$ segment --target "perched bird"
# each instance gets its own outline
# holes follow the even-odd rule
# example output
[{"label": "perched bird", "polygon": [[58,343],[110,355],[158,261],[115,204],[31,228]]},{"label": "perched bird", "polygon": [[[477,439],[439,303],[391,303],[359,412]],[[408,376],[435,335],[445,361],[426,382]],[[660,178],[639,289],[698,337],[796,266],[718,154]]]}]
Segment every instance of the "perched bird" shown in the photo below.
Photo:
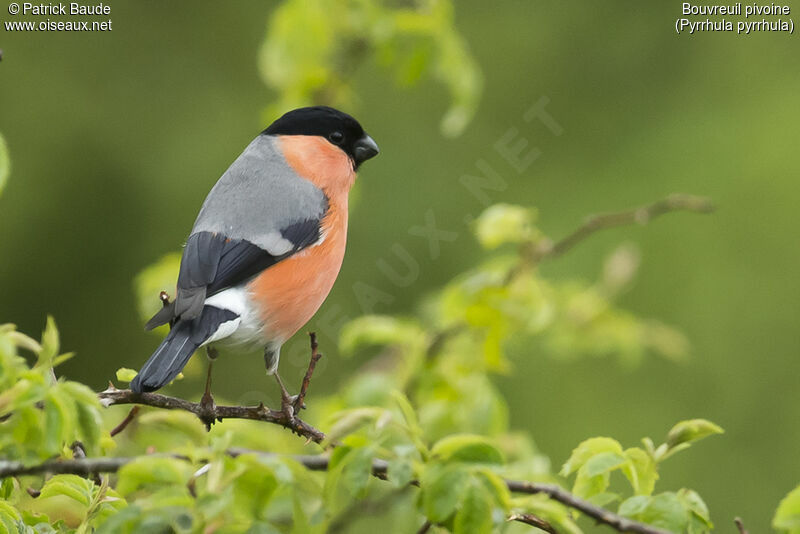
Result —
[{"label": "perched bird", "polygon": [[332,108],[319,106],[296,109],[283,115],[253,140],[216,183],[205,200],[183,250],[175,300],[160,311],[145,325],[147,330],[170,322],[172,329],[130,384],[133,392],[151,392],[173,381],[197,349],[206,345],[210,359],[216,357],[215,346],[257,344],[263,348],[267,373],[276,375],[285,402],[289,398],[277,372],[281,346],[313,316],[327,296],[339,272],[345,251],[348,216],[348,194],[360,165],[380,152],[377,145],[352,116]]}]

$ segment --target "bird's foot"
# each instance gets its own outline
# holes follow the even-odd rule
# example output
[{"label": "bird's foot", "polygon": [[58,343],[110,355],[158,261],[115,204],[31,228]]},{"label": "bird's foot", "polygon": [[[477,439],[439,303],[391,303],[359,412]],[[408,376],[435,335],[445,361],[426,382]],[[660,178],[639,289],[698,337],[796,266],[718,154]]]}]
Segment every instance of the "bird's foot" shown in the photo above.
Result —
[{"label": "bird's foot", "polygon": [[296,423],[296,413],[300,410],[297,405],[298,395],[290,395],[278,373],[276,371],[275,376],[281,391],[281,410],[286,417],[288,422],[292,424]]},{"label": "bird's foot", "polygon": [[216,405],[213,396],[209,390],[206,390],[203,395],[200,402],[200,412],[198,416],[205,425],[208,431],[210,431],[211,427],[216,421]]}]

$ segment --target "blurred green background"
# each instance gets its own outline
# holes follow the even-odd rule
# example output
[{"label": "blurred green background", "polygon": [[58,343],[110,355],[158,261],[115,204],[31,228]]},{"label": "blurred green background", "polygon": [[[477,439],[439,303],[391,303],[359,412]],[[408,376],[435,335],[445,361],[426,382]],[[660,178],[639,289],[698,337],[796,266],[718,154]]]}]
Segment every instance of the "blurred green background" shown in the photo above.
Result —
[{"label": "blurred green background", "polygon": [[[641,246],[642,262],[636,285],[623,298],[622,305],[642,316],[658,318],[683,330],[692,342],[692,358],[682,365],[651,357],[633,369],[607,359],[556,361],[536,352],[517,357],[514,372],[499,381],[510,402],[513,427],[530,431],[543,451],[559,465],[581,439],[608,434],[631,446],[645,434],[658,438],[678,419],[706,416],[728,431],[674,460],[664,474],[661,488],[690,486],[704,496],[720,531],[731,531],[733,515],[742,515],[752,532],[764,532],[777,503],[800,479],[800,248],[796,239],[800,215],[800,154],[796,147],[800,117],[797,37],[783,33],[675,35],[674,25],[681,3],[516,1],[497,4],[466,0],[456,5],[456,25],[484,74],[484,91],[475,117],[462,136],[450,140],[441,136],[438,124],[448,105],[448,92],[431,80],[412,88],[398,87],[387,70],[368,61],[353,72],[353,113],[382,147],[381,156],[363,167],[352,209],[348,253],[335,290],[309,328],[323,332],[324,362],[313,387],[332,392],[361,363],[337,358],[334,335],[341,320],[364,312],[356,294],[368,286],[383,293],[372,312],[410,314],[427,294],[483,256],[464,222],[484,207],[458,180],[463,174],[477,174],[476,161],[486,159],[508,184],[502,191],[487,191],[492,200],[538,206],[543,228],[556,238],[568,232],[588,213],[635,206],[678,190],[711,196],[720,207],[714,216],[670,215],[644,228],[629,228],[603,233],[544,269],[549,276],[594,278],[606,253],[627,239]],[[131,283],[137,273],[164,254],[179,249],[209,188],[264,124],[263,112],[276,98],[259,77],[257,59],[272,7],[263,1],[167,3],[149,0],[113,4],[111,33],[13,33],[0,30],[0,130],[8,143],[14,169],[0,204],[0,322],[14,322],[32,335],[42,330],[47,312],[56,316],[66,349],[79,352],[61,371],[98,389],[122,366],[138,368],[158,341],[143,332]],[[276,397],[273,384],[264,378],[260,358],[222,362],[215,370],[215,391],[223,398],[248,402]],[[521,174],[505,161],[493,145],[513,128],[542,154]],[[403,272],[392,245],[407,249],[420,271],[412,285],[400,288],[386,276],[380,260]],[[410,231],[432,213],[438,228],[456,233],[433,259],[427,241]],[[522,114],[542,98],[563,132],[558,137],[538,121],[526,122]],[[306,363],[304,338],[285,351],[282,369],[293,381]],[[176,390],[197,396],[201,379],[191,377]]]}]

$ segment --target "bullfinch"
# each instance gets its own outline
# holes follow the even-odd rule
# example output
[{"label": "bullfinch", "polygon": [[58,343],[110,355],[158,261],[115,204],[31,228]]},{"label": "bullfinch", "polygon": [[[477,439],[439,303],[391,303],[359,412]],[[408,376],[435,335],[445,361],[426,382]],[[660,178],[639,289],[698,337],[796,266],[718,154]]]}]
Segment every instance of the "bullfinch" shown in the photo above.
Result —
[{"label": "bullfinch", "polygon": [[216,346],[255,345],[263,348],[267,373],[276,375],[285,402],[288,396],[277,372],[281,346],[312,318],[329,293],[340,270],[345,250],[348,216],[348,194],[360,165],[380,152],[377,145],[352,116],[327,106],[299,108],[283,115],[257,136],[214,185],[204,202],[184,248],[178,276],[176,298],[146,323],[147,330],[170,322],[171,330],[130,384],[133,392],[151,392],[174,380],[198,348],[207,346],[209,357],[216,357]]}]

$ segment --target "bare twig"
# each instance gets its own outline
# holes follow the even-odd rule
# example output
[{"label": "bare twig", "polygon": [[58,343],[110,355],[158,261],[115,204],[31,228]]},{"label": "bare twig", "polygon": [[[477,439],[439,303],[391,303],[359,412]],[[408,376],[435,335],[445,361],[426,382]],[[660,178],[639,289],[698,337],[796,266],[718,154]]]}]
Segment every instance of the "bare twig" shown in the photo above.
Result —
[{"label": "bare twig", "polygon": [[120,457],[116,458],[90,458],[55,460],[49,460],[40,464],[27,466],[20,462],[0,461],[0,477],[33,475],[46,473],[53,474],[73,474],[87,476],[91,473],[106,472],[116,472],[124,465],[131,462],[135,458]]},{"label": "bare twig", "polygon": [[123,431],[133,420],[140,410],[140,406],[137,405],[132,407],[127,415],[115,428],[110,431],[110,435],[111,437],[115,436]]},{"label": "bare twig", "polygon": [[310,332],[309,334],[311,351],[311,358],[306,372],[302,381],[301,388],[294,402],[294,413],[298,413],[300,409],[305,407],[304,400],[309,387],[311,378],[315,369],[316,364],[323,354],[318,353],[318,345],[315,332]]},{"label": "bare twig", "polygon": [[295,433],[317,443],[323,442],[325,434],[296,417],[290,417],[282,411],[269,409],[262,404],[255,406],[216,406],[212,408],[178,398],[155,393],[135,393],[128,389],[122,390],[110,387],[104,391],[98,393],[101,403],[107,406],[125,404],[135,404],[167,409],[178,409],[190,412],[198,416],[201,420],[209,415],[209,408],[213,418],[219,421],[232,418],[255,420],[279,425],[290,430]]},{"label": "bare twig", "polygon": [[580,242],[599,230],[634,224],[644,225],[654,218],[670,212],[683,211],[698,213],[710,213],[714,211],[714,205],[710,199],[686,194],[672,194],[663,199],[647,205],[628,210],[594,215],[588,217],[581,226],[565,237],[556,242],[548,241],[533,249],[530,259],[535,263],[545,258],[558,256],[563,254]]},{"label": "bare twig", "polygon": [[748,534],[748,533],[741,518],[737,517],[733,520],[738,530],[739,534]]},{"label": "bare twig", "polygon": [[517,514],[513,514],[506,520],[519,522],[533,526],[549,534],[558,534],[557,530],[548,522],[532,514],[526,513],[521,513]]}]

